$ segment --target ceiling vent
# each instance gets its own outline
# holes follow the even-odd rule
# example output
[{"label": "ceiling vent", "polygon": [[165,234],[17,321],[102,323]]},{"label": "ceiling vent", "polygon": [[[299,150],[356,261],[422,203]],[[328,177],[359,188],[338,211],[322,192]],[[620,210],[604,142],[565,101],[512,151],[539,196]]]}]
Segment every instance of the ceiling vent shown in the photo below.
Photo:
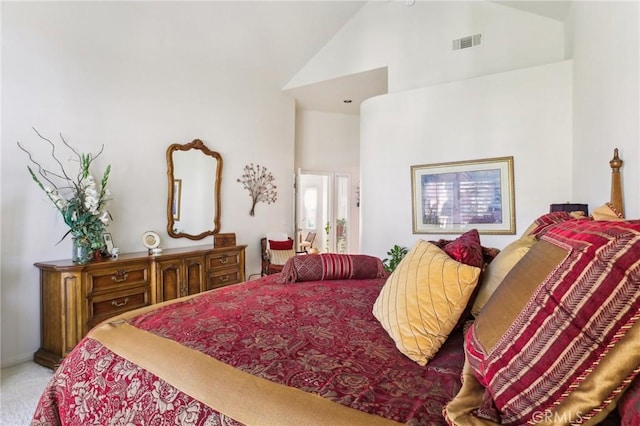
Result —
[{"label": "ceiling vent", "polygon": [[480,45],[482,36],[481,34],[477,34],[471,36],[463,37],[452,41],[452,46],[453,50],[459,50],[469,48]]}]

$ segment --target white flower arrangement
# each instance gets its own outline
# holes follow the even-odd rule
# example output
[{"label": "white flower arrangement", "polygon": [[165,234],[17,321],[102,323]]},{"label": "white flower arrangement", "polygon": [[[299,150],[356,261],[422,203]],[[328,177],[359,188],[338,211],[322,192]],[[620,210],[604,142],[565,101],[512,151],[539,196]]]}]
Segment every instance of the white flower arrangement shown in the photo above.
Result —
[{"label": "white flower arrangement", "polygon": [[97,155],[80,153],[65,141],[62,135],[60,135],[63,144],[72,152],[74,157],[70,161],[77,159],[79,163],[79,169],[75,178],[71,178],[65,169],[56,152],[57,147],[55,143],[41,135],[34,129],[37,135],[51,145],[51,155],[59,167],[58,171],[47,170],[33,158],[32,154],[19,143],[18,147],[27,154],[31,163],[37,167],[37,175],[29,165],[27,168],[32,178],[44,192],[60,213],[69,228],[60,241],[70,234],[75,240],[76,245],[88,248],[92,251],[101,249],[104,245],[103,235],[106,227],[112,217],[106,209],[106,204],[111,194],[107,186],[110,170],[110,164],[106,169],[101,180],[98,184],[90,173],[90,168],[93,162],[103,152],[104,146]]}]

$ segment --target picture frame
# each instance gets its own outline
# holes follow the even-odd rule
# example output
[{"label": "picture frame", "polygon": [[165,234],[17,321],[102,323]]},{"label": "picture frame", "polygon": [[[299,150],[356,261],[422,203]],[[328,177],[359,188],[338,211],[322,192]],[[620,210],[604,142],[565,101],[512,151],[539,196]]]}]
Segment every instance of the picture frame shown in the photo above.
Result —
[{"label": "picture frame", "polygon": [[103,236],[103,240],[106,248],[106,252],[110,254],[112,253],[115,245],[114,244],[112,236],[110,233],[104,233]]},{"label": "picture frame", "polygon": [[513,156],[464,161],[417,165],[411,166],[413,234],[460,234],[472,229],[477,229],[480,234],[516,234]]},{"label": "picture frame", "polygon": [[182,179],[173,179],[173,196],[172,213],[174,221],[179,221],[180,219],[181,203],[181,199]]}]

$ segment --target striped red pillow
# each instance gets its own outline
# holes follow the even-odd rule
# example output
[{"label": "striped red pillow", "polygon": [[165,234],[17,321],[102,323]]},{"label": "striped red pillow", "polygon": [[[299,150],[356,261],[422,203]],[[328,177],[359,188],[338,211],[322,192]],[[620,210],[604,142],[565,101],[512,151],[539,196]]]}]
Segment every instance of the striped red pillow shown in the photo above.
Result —
[{"label": "striped red pillow", "polygon": [[380,259],[374,256],[345,254],[310,254],[293,257],[289,259],[283,268],[281,282],[288,283],[300,281],[332,280],[345,279],[355,279],[386,278],[388,275],[384,268]]},{"label": "striped red pillow", "polygon": [[612,408],[611,403],[635,375],[640,358],[636,343],[640,325],[637,315],[640,310],[640,221],[605,221],[567,220],[545,228],[543,237],[507,275],[466,334],[465,352],[467,361],[480,385],[486,388],[484,402],[477,410],[485,418],[492,418],[505,424],[524,424],[534,422],[541,413],[550,413],[567,423],[587,420]]}]

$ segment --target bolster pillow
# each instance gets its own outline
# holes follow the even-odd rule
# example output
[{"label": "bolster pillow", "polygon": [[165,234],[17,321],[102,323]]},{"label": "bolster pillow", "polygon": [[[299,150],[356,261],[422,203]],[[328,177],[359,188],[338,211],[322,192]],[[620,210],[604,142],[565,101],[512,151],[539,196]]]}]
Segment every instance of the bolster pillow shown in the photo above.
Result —
[{"label": "bolster pillow", "polygon": [[355,254],[335,254],[328,253],[324,254],[311,254],[296,256],[289,258],[283,268],[280,279],[280,283],[289,283],[305,281],[352,279],[386,278],[388,275],[380,259],[374,256]]}]

